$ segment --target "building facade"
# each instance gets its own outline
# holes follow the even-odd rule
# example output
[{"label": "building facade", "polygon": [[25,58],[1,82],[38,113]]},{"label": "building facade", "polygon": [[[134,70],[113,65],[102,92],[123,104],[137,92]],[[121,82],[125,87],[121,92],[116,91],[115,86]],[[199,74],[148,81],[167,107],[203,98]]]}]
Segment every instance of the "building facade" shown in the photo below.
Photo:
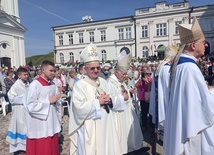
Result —
[{"label": "building facade", "polygon": [[160,57],[164,57],[165,46],[176,45],[179,47],[180,43],[177,24],[181,24],[190,23],[194,15],[198,18],[207,40],[210,46],[206,49],[208,53],[214,50],[214,5],[195,7],[189,7],[189,3],[185,2],[170,4],[168,5],[165,1],[156,3],[154,7],[141,8],[135,10],[135,15],[133,16],[124,17],[111,19],[74,24],[54,27],[52,27],[54,39],[55,57],[55,63],[62,63],[79,61],[81,51],[92,41],[98,48],[100,55],[101,61],[116,60],[122,47],[128,47],[134,57],[145,58],[149,56],[156,55]]},{"label": "building facade", "polygon": [[6,66],[11,67],[13,66],[18,67],[26,64],[25,57],[24,35],[24,33],[27,29],[22,25],[20,24],[20,20],[18,6],[18,0],[0,0],[0,67],[2,67]]}]

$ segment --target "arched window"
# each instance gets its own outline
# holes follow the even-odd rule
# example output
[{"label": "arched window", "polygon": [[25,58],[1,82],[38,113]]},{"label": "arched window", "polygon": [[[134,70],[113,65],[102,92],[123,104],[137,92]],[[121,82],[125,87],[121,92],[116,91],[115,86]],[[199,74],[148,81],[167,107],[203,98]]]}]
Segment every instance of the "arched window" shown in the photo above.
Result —
[{"label": "arched window", "polygon": [[105,50],[103,50],[101,51],[102,55],[102,61],[104,61],[104,63],[107,59],[107,55]]},{"label": "arched window", "polygon": [[60,63],[64,63],[64,54],[62,53],[60,53]]},{"label": "arched window", "polygon": [[149,50],[147,46],[143,46],[142,51],[142,57],[144,57],[144,58],[149,56]]},{"label": "arched window", "polygon": [[71,62],[74,61],[74,55],[71,51],[69,54],[70,56],[70,60]]},{"label": "arched window", "polygon": [[162,47],[163,46],[165,45],[161,44],[158,46],[158,49]]}]

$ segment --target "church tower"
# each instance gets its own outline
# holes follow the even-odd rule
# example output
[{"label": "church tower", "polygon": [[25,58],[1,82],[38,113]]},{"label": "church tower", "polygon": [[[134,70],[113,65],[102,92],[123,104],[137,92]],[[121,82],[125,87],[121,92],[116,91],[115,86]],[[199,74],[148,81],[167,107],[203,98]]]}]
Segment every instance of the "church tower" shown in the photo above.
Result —
[{"label": "church tower", "polygon": [[19,12],[18,7],[18,0],[0,0],[0,10],[3,11],[12,17],[18,22],[20,22]]},{"label": "church tower", "polygon": [[18,0],[0,0],[0,51],[0,67],[2,67],[6,66],[9,68],[13,66],[18,67],[26,64],[25,55],[24,34],[26,32],[26,28],[20,23]]}]

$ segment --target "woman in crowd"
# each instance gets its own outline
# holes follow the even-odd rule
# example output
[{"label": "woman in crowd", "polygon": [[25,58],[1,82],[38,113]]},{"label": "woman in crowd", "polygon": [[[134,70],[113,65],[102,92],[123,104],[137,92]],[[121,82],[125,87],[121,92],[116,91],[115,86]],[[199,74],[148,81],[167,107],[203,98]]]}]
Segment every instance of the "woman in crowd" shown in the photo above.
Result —
[{"label": "woman in crowd", "polygon": [[[4,81],[6,89],[6,95],[10,89],[15,82],[16,81],[14,77],[14,71],[10,70],[8,70],[6,77],[5,79],[4,77]],[[8,111],[9,115],[12,111],[12,107],[10,102],[9,101]],[[7,94],[5,99],[8,100]]]},{"label": "woman in crowd", "polygon": [[138,97],[140,101],[141,110],[142,126],[142,131],[145,131],[149,125],[151,128],[151,116],[149,116],[149,123],[147,116],[149,112],[149,105],[150,95],[152,79],[151,76],[152,73],[151,72],[149,69],[145,69],[147,70],[144,70],[141,76],[141,77],[135,85],[137,87],[138,91]]},{"label": "woman in crowd", "polygon": [[6,92],[8,92],[13,84],[14,84],[16,80],[15,81],[14,75],[14,71],[10,70],[9,70],[7,74],[7,76],[4,80],[4,82],[6,86]]}]

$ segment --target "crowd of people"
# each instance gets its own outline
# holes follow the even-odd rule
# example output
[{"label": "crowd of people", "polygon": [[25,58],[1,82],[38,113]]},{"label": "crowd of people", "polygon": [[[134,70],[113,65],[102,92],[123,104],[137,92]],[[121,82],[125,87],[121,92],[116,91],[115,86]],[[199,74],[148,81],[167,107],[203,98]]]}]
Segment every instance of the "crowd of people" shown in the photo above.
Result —
[{"label": "crowd of people", "polygon": [[203,56],[207,43],[196,18],[194,18],[193,23],[186,25],[182,24],[178,26],[181,43],[179,51],[176,46],[171,46],[167,47],[164,59],[158,64],[149,64],[137,62],[132,62],[132,57],[129,49],[125,47],[121,49],[119,57],[115,66],[108,63],[101,65],[97,47],[92,43],[83,50],[80,57],[82,63],[71,69],[61,69],[52,62],[47,60],[42,62],[41,66],[37,67],[34,77],[30,77],[29,70],[25,67],[20,67],[17,69],[4,67],[0,74],[0,80],[2,89],[2,93],[10,104],[7,114],[11,114],[11,119],[6,137],[6,141],[10,144],[10,153],[15,153],[31,155],[59,155],[59,140],[61,129],[63,113],[62,110],[63,102],[62,97],[67,96],[70,104],[69,113],[69,121],[70,155],[121,155],[141,149],[147,152],[149,148],[143,146],[143,135],[147,132],[156,132],[157,138],[163,141],[166,155],[192,154],[197,155],[210,155],[214,154],[214,132],[213,128],[214,120],[214,91],[213,87],[214,67],[214,62],[209,60]]}]

